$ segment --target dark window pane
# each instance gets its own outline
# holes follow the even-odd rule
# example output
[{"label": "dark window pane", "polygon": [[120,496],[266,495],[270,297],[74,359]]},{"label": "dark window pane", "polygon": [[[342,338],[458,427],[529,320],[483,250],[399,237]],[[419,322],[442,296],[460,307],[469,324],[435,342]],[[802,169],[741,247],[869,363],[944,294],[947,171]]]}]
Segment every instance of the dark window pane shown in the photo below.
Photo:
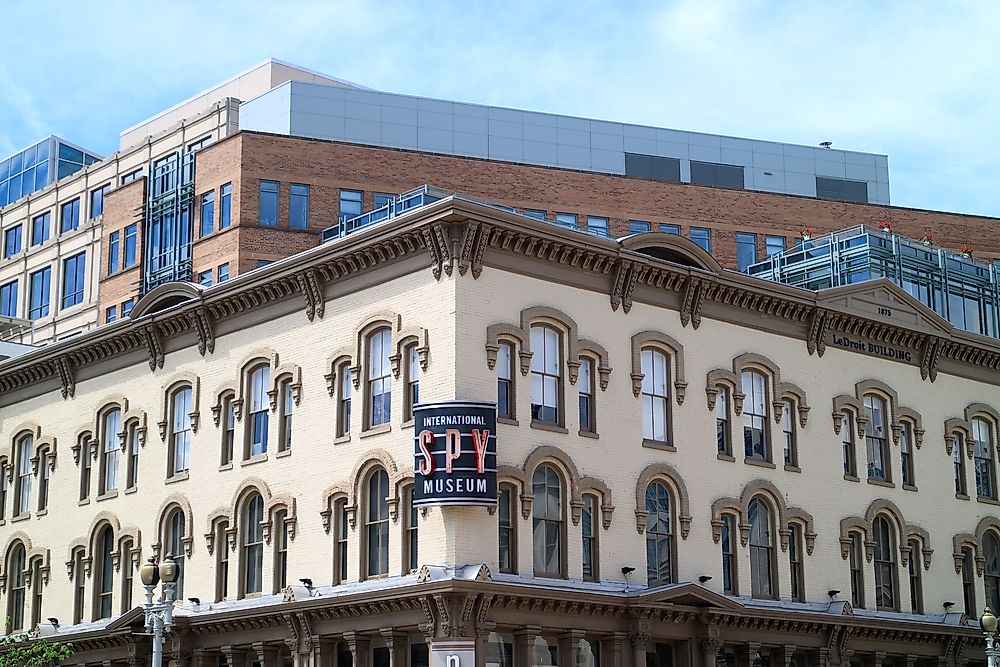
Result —
[{"label": "dark window pane", "polygon": [[740,189],[744,189],[744,167],[736,165],[728,165],[705,162],[691,161],[691,183],[720,187]]},{"label": "dark window pane", "polygon": [[818,198],[863,203],[868,203],[868,190],[866,182],[816,176],[816,189]]}]

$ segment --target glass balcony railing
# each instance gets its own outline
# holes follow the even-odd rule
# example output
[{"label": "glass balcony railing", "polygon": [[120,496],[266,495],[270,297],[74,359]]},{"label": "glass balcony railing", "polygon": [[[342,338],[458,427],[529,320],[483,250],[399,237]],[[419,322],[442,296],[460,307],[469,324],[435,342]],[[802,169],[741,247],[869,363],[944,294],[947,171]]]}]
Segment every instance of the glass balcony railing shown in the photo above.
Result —
[{"label": "glass balcony railing", "polygon": [[862,225],[798,243],[793,247],[748,267],[746,273],[752,276],[815,291],[883,277],[893,281],[908,293],[960,329],[987,336],[1000,338],[1000,269],[995,265],[985,265],[972,258],[918,241]]}]

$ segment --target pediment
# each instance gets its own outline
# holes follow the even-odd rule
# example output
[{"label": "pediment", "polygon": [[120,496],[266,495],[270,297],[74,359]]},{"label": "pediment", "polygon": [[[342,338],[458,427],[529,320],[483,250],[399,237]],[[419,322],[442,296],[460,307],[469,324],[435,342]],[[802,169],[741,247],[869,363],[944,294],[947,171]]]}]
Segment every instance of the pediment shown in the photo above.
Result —
[{"label": "pediment", "polygon": [[692,241],[678,234],[672,234],[661,232],[644,232],[623,237],[619,242],[622,248],[650,256],[668,262],[696,268],[718,274],[722,273],[723,268],[714,257]]},{"label": "pediment", "polygon": [[166,283],[158,286],[140,298],[128,316],[132,319],[137,319],[143,316],[169,309],[186,302],[200,299],[205,288],[198,284],[191,282],[178,281]]},{"label": "pediment", "polygon": [[950,323],[894,283],[884,277],[860,283],[823,290],[817,293],[817,305],[828,310],[840,312],[851,315],[859,315],[869,319],[933,335],[943,335],[955,330]]},{"label": "pediment", "polygon": [[743,609],[743,605],[736,601],[693,583],[685,583],[664,586],[651,589],[639,596],[639,601],[645,604],[654,603],[674,604],[699,608],[713,608],[733,610]]}]

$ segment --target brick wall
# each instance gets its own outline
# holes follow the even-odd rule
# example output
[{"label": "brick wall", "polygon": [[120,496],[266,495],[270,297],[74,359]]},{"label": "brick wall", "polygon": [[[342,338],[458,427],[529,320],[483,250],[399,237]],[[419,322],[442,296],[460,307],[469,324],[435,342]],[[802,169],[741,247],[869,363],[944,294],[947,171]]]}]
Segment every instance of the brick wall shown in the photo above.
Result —
[{"label": "brick wall", "polygon": [[[110,192],[106,195],[102,230],[100,266],[99,315],[100,323],[105,323],[106,309],[113,305],[118,307],[117,317],[121,317],[121,303],[132,297],[137,297],[141,276],[141,269],[143,254],[143,237],[141,229],[142,209],[145,198],[147,178],[141,178]],[[136,246],[136,262],[131,268],[123,269],[125,240],[125,228],[133,223],[138,223]],[[110,276],[108,258],[109,238],[112,232],[118,232],[119,244],[118,271]]]},{"label": "brick wall", "polygon": [[[1000,229],[995,218],[893,207],[825,201],[801,196],[730,190],[694,185],[649,181],[621,176],[513,164],[492,161],[244,132],[239,135],[243,148],[241,159],[244,178],[268,178],[282,182],[281,203],[287,208],[287,182],[311,183],[313,189],[312,224],[322,227],[335,223],[339,209],[339,187],[365,191],[365,210],[371,209],[373,192],[399,193],[426,183],[516,207],[544,209],[551,220],[557,211],[578,214],[582,226],[589,214],[609,217],[613,235],[627,235],[629,218],[679,225],[685,235],[691,226],[712,228],[712,252],[723,265],[735,268],[735,232],[744,231],[758,233],[758,255],[764,257],[764,234],[783,235],[792,240],[801,228],[809,228],[817,235],[860,224],[873,224],[890,219],[896,232],[916,239],[930,232],[938,244],[952,249],[969,242],[985,256],[1000,257]],[[244,215],[256,218],[256,189],[242,203]],[[287,225],[287,212],[281,218]]]}]

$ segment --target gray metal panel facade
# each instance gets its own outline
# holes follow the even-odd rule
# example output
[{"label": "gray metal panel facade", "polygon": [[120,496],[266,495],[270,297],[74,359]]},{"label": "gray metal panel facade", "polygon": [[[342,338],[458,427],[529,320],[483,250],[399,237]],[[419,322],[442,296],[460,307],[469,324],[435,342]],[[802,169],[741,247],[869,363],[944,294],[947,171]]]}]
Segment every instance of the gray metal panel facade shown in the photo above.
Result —
[{"label": "gray metal panel facade", "polygon": [[745,189],[816,197],[816,176],[866,182],[869,203],[889,204],[888,156],[618,123],[386,93],[291,81],[241,105],[239,126],[243,129],[544,166],[625,175],[625,152],[680,159],[682,182],[690,182],[691,160],[743,167]]}]

